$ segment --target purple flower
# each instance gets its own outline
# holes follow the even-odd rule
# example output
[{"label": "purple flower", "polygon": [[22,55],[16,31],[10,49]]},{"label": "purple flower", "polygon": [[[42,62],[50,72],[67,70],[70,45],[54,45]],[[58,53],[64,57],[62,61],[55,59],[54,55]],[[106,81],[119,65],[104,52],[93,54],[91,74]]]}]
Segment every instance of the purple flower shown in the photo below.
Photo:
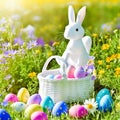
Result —
[{"label": "purple flower", "polygon": [[31,41],[27,44],[27,48],[30,49],[31,49],[37,46],[37,42],[34,40]]},{"label": "purple flower", "polygon": [[49,44],[51,46],[52,48],[52,46],[54,42],[55,41],[50,41]]},{"label": "purple flower", "polygon": [[18,44],[18,45],[22,46],[24,42],[21,38],[22,37],[18,37],[14,39],[14,44]]},{"label": "purple flower", "polygon": [[9,74],[3,78],[6,80],[10,80],[12,77],[13,76]]},{"label": "purple flower", "polygon": [[11,43],[9,42],[4,42],[6,43],[2,43],[2,47],[7,48],[11,46]]},{"label": "purple flower", "polygon": [[19,20],[20,19],[20,15],[16,14],[15,14],[10,17],[14,20]]},{"label": "purple flower", "polygon": [[118,29],[120,29],[120,24],[115,27]]},{"label": "purple flower", "polygon": [[4,18],[0,19],[0,24],[4,24],[7,23],[6,19],[3,17]]},{"label": "purple flower", "polygon": [[41,46],[44,47],[44,43],[45,44],[43,39],[42,38],[38,38],[36,42],[37,42],[37,46]]},{"label": "purple flower", "polygon": [[4,56],[0,55],[0,64],[5,64],[6,63],[6,59],[2,57]]},{"label": "purple flower", "polygon": [[15,50],[8,50],[4,52],[4,56],[7,57],[12,57],[18,52]]},{"label": "purple flower", "polygon": [[6,30],[5,27],[1,26],[3,27],[0,27],[0,31],[3,32],[7,31]]},{"label": "purple flower", "polygon": [[96,76],[92,75],[91,80],[96,80]]}]

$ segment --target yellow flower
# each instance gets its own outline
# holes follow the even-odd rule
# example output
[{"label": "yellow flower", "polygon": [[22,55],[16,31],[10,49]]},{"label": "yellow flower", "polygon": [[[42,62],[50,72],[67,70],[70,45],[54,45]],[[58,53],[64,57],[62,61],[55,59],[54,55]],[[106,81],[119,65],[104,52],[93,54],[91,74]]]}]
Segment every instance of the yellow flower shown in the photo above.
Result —
[{"label": "yellow flower", "polygon": [[116,107],[116,111],[120,111],[120,103],[117,103],[115,107]]},{"label": "yellow flower", "polygon": [[59,42],[55,42],[54,41],[53,46],[56,46],[60,44]]},{"label": "yellow flower", "polygon": [[103,64],[103,61],[102,60],[98,60],[98,64],[101,65]]},{"label": "yellow flower", "polygon": [[119,67],[115,69],[115,75],[118,76],[120,75],[120,67]]},{"label": "yellow flower", "polygon": [[116,48],[119,49],[120,49],[120,45]]},{"label": "yellow flower", "polygon": [[104,50],[108,50],[110,46],[109,44],[103,44],[101,49]]},{"label": "yellow flower", "polygon": [[116,57],[117,59],[117,54],[113,54],[111,57],[111,60],[115,59]]},{"label": "yellow flower", "polygon": [[97,36],[98,38],[98,34],[94,33],[93,32],[92,37],[96,38]]},{"label": "yellow flower", "polygon": [[110,65],[106,65],[106,68],[109,69],[110,67]]},{"label": "yellow flower", "polygon": [[104,38],[107,39],[110,37],[107,35],[106,34]]},{"label": "yellow flower", "polygon": [[117,56],[118,59],[120,59],[120,53],[118,53]]},{"label": "yellow flower", "polygon": [[109,63],[111,61],[111,57],[107,57],[106,59],[107,60],[105,61]]},{"label": "yellow flower", "polygon": [[47,56],[50,57],[52,55],[52,51],[48,51],[50,52],[47,52]]},{"label": "yellow flower", "polygon": [[34,72],[32,72],[28,74],[28,78],[29,77],[31,78],[36,77],[36,73]]},{"label": "yellow flower", "polygon": [[40,50],[36,50],[35,53],[38,54],[40,53]]},{"label": "yellow flower", "polygon": [[104,70],[100,70],[99,73],[99,75],[101,75],[105,73],[105,71]]}]

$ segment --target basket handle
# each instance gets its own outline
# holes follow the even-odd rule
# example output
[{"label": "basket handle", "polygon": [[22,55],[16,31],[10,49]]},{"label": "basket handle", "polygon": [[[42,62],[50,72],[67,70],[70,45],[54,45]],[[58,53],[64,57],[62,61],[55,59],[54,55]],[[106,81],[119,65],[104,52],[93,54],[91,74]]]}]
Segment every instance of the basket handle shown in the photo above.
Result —
[{"label": "basket handle", "polygon": [[52,59],[57,59],[61,61],[62,63],[63,61],[63,65],[61,67],[61,71],[63,78],[66,78],[66,67],[67,65],[64,59],[60,56],[59,56],[55,55],[57,56],[52,56],[48,58],[43,67],[42,72],[46,71],[47,69],[48,64],[49,64]]}]

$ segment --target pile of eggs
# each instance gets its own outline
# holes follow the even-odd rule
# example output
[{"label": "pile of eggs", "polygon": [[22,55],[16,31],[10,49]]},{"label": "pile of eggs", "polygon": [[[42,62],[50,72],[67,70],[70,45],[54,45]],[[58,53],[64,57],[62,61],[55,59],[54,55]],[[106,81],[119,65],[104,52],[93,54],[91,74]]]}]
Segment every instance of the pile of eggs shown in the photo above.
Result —
[{"label": "pile of eggs", "polygon": [[[9,94],[5,96],[4,101],[4,102],[8,102],[14,111],[15,110],[16,112],[20,112],[24,111],[24,115],[27,119],[34,120],[48,120],[48,118],[47,113],[51,113],[54,116],[58,117],[62,115],[62,114],[66,114],[69,113],[69,116],[73,118],[82,118],[88,115],[88,111],[87,110],[84,106],[85,105],[77,105],[71,106],[70,110],[65,102],[63,101],[56,102],[55,104],[51,97],[47,96],[46,96],[43,100],[39,94],[34,94],[30,96],[30,95],[27,89],[25,88],[21,88],[18,92],[18,94],[16,95],[12,93]],[[112,110],[113,101],[112,98],[108,89],[104,88],[105,89],[100,90],[96,97],[96,100],[98,104],[98,110],[105,112],[109,111],[113,111]],[[0,119],[3,120],[12,120],[9,114],[6,110],[2,109],[0,109]]]},{"label": "pile of eggs", "polygon": [[[74,66],[69,66],[67,69],[66,74],[68,79],[72,79],[70,78],[75,79],[83,78],[89,75],[90,74],[89,71],[88,73],[86,69],[85,71],[83,67],[79,67],[75,68]],[[50,80],[55,79],[59,80],[63,78],[64,77],[60,74],[55,75],[51,74],[50,74],[46,76],[46,79],[52,79]],[[91,69],[91,73],[92,73],[93,69]]]}]

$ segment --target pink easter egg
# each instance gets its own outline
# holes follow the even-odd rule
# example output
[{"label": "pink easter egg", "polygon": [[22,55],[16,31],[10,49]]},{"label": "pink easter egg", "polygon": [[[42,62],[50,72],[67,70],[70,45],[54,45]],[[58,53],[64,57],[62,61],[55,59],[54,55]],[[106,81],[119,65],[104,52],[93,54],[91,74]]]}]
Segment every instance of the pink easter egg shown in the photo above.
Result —
[{"label": "pink easter egg", "polygon": [[31,116],[31,120],[48,120],[48,118],[46,114],[47,113],[45,113],[41,111],[38,111],[34,112]]},{"label": "pink easter egg", "polygon": [[84,106],[80,105],[76,105],[72,106],[69,110],[69,115],[74,118],[81,118],[85,117],[88,113],[88,112],[85,108]]},{"label": "pink easter egg", "polygon": [[54,79],[58,79],[58,80],[62,79],[62,75],[58,74],[59,75],[55,75]]},{"label": "pink easter egg", "polygon": [[14,103],[14,102],[18,102],[18,99],[16,95],[12,93],[8,94],[7,94],[4,99],[4,101]]},{"label": "pink easter egg", "polygon": [[67,70],[67,77],[70,78],[75,78],[74,74],[75,68],[74,66],[69,66]]}]

